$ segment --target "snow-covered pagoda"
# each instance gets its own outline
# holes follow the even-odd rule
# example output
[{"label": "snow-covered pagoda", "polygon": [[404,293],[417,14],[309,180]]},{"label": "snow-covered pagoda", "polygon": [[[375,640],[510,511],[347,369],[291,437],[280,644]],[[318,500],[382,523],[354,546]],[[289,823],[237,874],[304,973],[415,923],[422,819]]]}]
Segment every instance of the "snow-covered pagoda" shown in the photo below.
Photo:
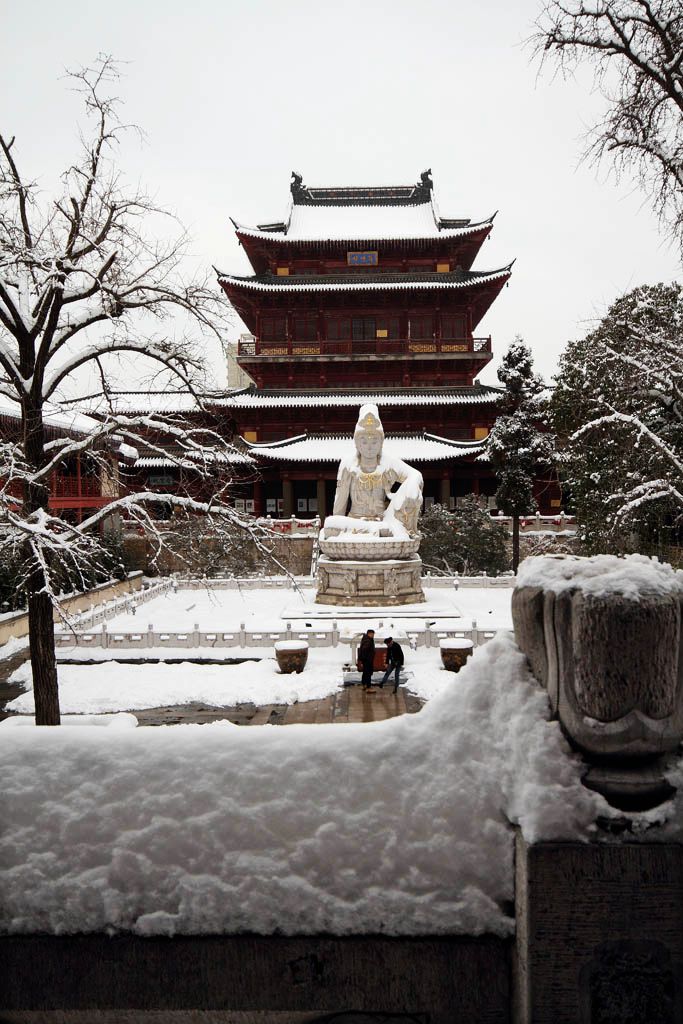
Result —
[{"label": "snow-covered pagoda", "polygon": [[440,216],[429,170],[413,186],[308,188],[299,174],[292,174],[290,206],[284,221],[251,227],[232,221],[254,272],[250,277],[219,273],[219,283],[250,332],[241,339],[236,360],[255,382],[254,388],[232,396],[235,420],[262,472],[254,488],[254,512],[286,515],[330,512],[337,464],[350,439],[357,407],[370,401],[380,408],[389,448],[419,464],[425,479],[425,498],[454,506],[458,497],[472,492],[492,496],[496,485],[482,452],[483,441],[495,419],[499,392],[474,381],[492,357],[490,337],[478,336],[480,322],[510,276],[512,264],[488,271],[471,269],[481,246],[493,227],[493,216],[478,221]]}]

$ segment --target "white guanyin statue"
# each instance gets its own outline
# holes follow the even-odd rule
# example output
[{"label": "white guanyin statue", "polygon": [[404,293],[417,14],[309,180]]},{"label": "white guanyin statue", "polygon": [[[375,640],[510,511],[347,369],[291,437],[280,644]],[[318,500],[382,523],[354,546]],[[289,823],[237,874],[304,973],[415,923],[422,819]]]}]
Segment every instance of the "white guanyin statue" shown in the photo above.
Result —
[{"label": "white guanyin statue", "polygon": [[319,550],[316,603],[346,606],[393,606],[424,602],[425,598],[421,583],[421,560],[418,553],[420,541],[417,524],[422,502],[423,479],[420,472],[383,450],[384,433],[376,404],[368,404],[361,407],[354,433],[355,452],[340,462],[333,512],[326,520],[319,536]]},{"label": "white guanyin statue", "polygon": [[[406,541],[418,537],[417,522],[422,503],[423,479],[421,473],[398,458],[383,452],[384,433],[376,404],[368,404],[361,407],[354,433],[355,453],[342,461],[339,467],[333,514],[325,520],[324,537],[328,539],[343,534],[362,535]],[[400,487],[392,491],[397,482]]]}]

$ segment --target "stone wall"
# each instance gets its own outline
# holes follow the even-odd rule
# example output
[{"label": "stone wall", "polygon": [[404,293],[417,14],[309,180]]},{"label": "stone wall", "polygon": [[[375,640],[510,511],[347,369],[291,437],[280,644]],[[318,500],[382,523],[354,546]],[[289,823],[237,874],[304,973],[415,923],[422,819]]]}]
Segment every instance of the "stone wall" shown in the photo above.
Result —
[{"label": "stone wall", "polygon": [[190,1024],[301,1024],[336,1014],[335,1024],[361,1024],[373,1015],[376,1024],[502,1024],[509,1022],[511,942],[495,938],[354,936],[343,938],[329,936],[291,937],[249,935],[159,938],[93,935],[89,936],[17,936],[0,938],[4,980],[0,997],[0,1020],[34,1024]]},{"label": "stone wall", "polygon": [[[126,580],[102,584],[91,591],[65,598],[61,602],[61,607],[64,612],[72,614],[90,610],[93,605],[97,605],[140,590],[142,586],[142,572],[131,572]],[[9,639],[22,637],[28,635],[28,614],[24,612],[18,612],[0,621],[0,645],[6,644]],[[60,614],[55,610],[53,617],[54,622],[60,622]]]},{"label": "stone wall", "polygon": [[283,570],[297,576],[310,574],[313,548],[313,535],[276,535],[268,543],[269,553],[259,549],[251,538],[246,537],[241,541],[238,554],[235,550],[225,551],[217,538],[206,538],[201,545],[177,543],[174,552],[165,549],[157,556],[152,542],[144,536],[136,534],[128,534],[124,536],[125,563],[149,576],[163,576],[176,574],[217,576],[234,575],[245,576],[260,573],[270,576],[282,575]]}]

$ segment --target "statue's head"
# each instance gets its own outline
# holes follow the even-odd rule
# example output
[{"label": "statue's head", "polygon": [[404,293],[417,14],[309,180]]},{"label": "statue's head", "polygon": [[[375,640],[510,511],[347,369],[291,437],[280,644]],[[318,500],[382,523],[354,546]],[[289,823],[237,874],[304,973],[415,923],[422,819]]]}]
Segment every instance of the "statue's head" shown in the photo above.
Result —
[{"label": "statue's head", "polygon": [[354,433],[354,441],[358,453],[366,462],[375,459],[379,460],[381,454],[384,437],[384,433],[377,406],[373,404],[367,404],[361,407]]}]

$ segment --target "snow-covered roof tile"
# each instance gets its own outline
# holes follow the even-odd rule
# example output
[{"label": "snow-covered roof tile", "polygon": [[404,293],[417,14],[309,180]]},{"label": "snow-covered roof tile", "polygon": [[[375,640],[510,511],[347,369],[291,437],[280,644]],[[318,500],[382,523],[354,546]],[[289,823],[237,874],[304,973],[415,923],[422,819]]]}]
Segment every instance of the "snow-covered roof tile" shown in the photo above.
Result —
[{"label": "snow-covered roof tile", "polygon": [[276,226],[281,230],[264,230],[236,224],[238,233],[253,237],[282,242],[349,241],[391,240],[465,237],[492,226],[492,218],[473,224],[460,224],[455,227],[443,226],[431,203],[421,203],[413,205],[303,205],[293,205],[288,223]]},{"label": "snow-covered roof tile", "polygon": [[[369,403],[384,407],[407,407],[494,404],[500,399],[501,390],[490,386],[476,385],[472,387],[433,389],[407,389],[400,391],[363,392],[357,391],[349,392],[321,391],[263,392],[246,389],[202,395],[206,408],[241,409],[342,407],[350,408]],[[174,413],[198,411],[196,399],[192,394],[157,392],[131,392],[112,395],[111,402],[116,413]],[[92,401],[86,407],[95,412],[98,406]]]},{"label": "snow-covered roof tile", "polygon": [[[96,431],[100,425],[98,421],[74,409],[64,409],[51,403],[45,403],[44,410],[44,422],[47,427],[65,432],[86,435]],[[0,416],[5,416],[12,419],[21,420],[21,408],[19,403],[5,396],[0,396]]]},{"label": "snow-covered roof tile", "polygon": [[204,457],[189,453],[184,455],[170,456],[142,456],[133,463],[133,469],[159,469],[163,468],[186,469],[193,469],[205,462],[210,463],[230,464],[237,463],[253,466],[254,462],[251,456],[244,452],[240,452],[236,450],[229,452],[207,452]]},{"label": "snow-covered roof tile", "polygon": [[202,455],[198,453],[171,453],[167,456],[142,456],[136,459],[133,465],[134,469],[163,468],[194,468],[202,463],[235,464],[254,464],[254,459],[247,453],[234,449],[225,451],[213,452],[209,451]]},{"label": "snow-covered roof tile", "polygon": [[501,393],[499,389],[482,386],[469,388],[434,390],[414,390],[402,392],[310,392],[272,394],[255,391],[226,396],[216,403],[242,409],[255,408],[279,408],[355,407],[369,403],[384,407],[450,405],[491,404],[498,401]]},{"label": "snow-covered roof tile", "polygon": [[379,275],[367,274],[283,277],[268,275],[257,275],[249,277],[242,277],[218,273],[219,283],[236,288],[262,292],[359,291],[374,291],[427,289],[448,290],[468,288],[505,280],[510,275],[512,264],[494,271],[474,272],[455,271],[450,273],[393,274]]},{"label": "snow-covered roof tile", "polygon": [[200,411],[201,406],[194,394],[190,392],[165,391],[151,392],[119,392],[106,397],[100,396],[79,403],[80,408],[92,413],[104,416],[108,414],[121,415],[144,413],[149,414],[170,415]]},{"label": "snow-covered roof tile", "polygon": [[[265,458],[285,461],[306,462],[338,462],[352,454],[354,447],[351,435],[331,435],[313,434],[296,436],[279,442],[263,443],[249,443],[249,449],[258,459]],[[479,455],[484,449],[482,442],[457,442],[426,433],[421,434],[393,436],[389,434],[384,441],[384,449],[388,454],[409,461],[423,462]]]}]

